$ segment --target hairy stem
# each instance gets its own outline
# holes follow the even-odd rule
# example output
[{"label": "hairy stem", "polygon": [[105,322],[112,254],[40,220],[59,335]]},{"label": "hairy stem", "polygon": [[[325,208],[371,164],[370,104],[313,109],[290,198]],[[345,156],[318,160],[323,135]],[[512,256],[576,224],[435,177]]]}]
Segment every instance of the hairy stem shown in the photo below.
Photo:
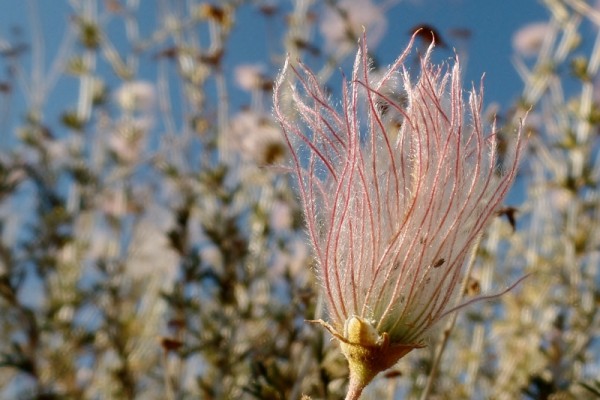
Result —
[{"label": "hairy stem", "polygon": [[357,379],[354,374],[351,373],[350,378],[347,395],[346,396],[345,400],[356,400],[360,399],[361,394],[365,386],[360,382],[360,379]]}]

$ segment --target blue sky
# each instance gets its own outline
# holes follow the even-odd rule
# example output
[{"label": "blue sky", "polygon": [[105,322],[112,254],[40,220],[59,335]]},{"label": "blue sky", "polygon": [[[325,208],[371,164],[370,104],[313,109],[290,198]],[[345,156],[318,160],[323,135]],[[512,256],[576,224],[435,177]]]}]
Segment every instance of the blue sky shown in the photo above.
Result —
[{"label": "blue sky", "polygon": [[[458,47],[460,43],[448,36],[448,32],[457,28],[467,28],[473,33],[467,44],[468,59],[463,63],[466,67],[465,81],[478,83],[481,76],[485,72],[486,103],[493,101],[501,102],[505,106],[519,94],[522,84],[511,62],[512,52],[512,35],[519,28],[530,22],[547,20],[548,16],[546,11],[537,0],[505,0],[499,1],[477,0],[458,0],[442,1],[428,0],[423,7],[417,3],[407,5],[407,21],[426,22],[438,28],[442,35],[446,34],[449,45]],[[405,24],[389,24],[392,36],[406,35]],[[402,15],[399,11],[398,18]],[[451,51],[446,51],[451,56]]]},{"label": "blue sky", "polygon": [[[511,62],[512,50],[511,40],[515,30],[529,22],[547,20],[547,12],[537,0],[505,0],[501,1],[461,0],[440,1],[436,0],[398,1],[388,12],[389,22],[386,37],[376,49],[376,54],[381,64],[390,63],[404,47],[409,37],[409,30],[415,25],[426,23],[436,27],[451,47],[466,48],[469,58],[463,62],[466,68],[466,81],[478,83],[481,76],[485,72],[486,103],[498,102],[506,106],[519,95],[521,83]],[[57,49],[72,11],[67,1],[10,1],[4,0],[0,20],[0,34],[4,39],[11,36],[11,28],[17,26],[21,28],[24,41],[29,41],[32,23],[30,3],[36,3],[46,44],[46,61]],[[225,67],[230,68],[240,63],[265,61],[266,42],[262,39],[266,28],[264,19],[259,17],[254,8],[246,7],[240,10],[237,16],[237,25],[231,39]],[[141,34],[147,34],[155,25],[158,1],[144,0],[139,15]],[[451,30],[467,28],[471,33],[470,39],[464,43],[451,36]],[[283,23],[280,17],[274,20],[277,26],[268,28],[278,33]],[[454,54],[451,49],[439,49],[441,57],[450,57]]]},{"label": "blue sky", "polygon": [[[467,83],[474,82],[478,84],[481,77],[485,72],[486,102],[499,102],[506,107],[521,92],[522,84],[512,64],[512,35],[519,28],[531,22],[548,20],[548,13],[538,0],[451,0],[447,1],[433,0],[412,0],[398,2],[389,12],[388,26],[385,38],[375,50],[379,63],[384,64],[391,63],[404,48],[410,36],[410,29],[417,25],[426,23],[438,29],[450,48],[437,50],[441,57],[453,57],[452,46],[459,50],[465,44],[469,59],[462,60],[466,71],[465,79]],[[264,29],[264,22],[256,17],[250,9],[240,14],[240,24],[231,41],[239,46],[231,53],[231,59],[259,62],[264,51],[256,51],[258,47],[266,46],[264,42],[257,43],[252,33],[255,29]],[[451,35],[452,30],[466,28],[472,33],[468,42],[462,43]]]},{"label": "blue sky", "polygon": [[[513,51],[512,38],[515,31],[529,23],[548,20],[548,13],[538,0],[403,0],[391,1],[394,5],[387,10],[388,27],[384,38],[377,47],[370,47],[380,65],[390,64],[405,47],[410,37],[411,28],[421,24],[431,25],[438,30],[449,47],[436,49],[436,59],[448,59],[454,56],[454,47],[459,55],[466,55],[461,60],[464,70],[464,85],[468,88],[472,82],[477,86],[485,73],[484,105],[499,104],[501,113],[511,107],[521,94],[523,85],[512,63]],[[0,15],[0,50],[8,38],[15,38],[14,27],[19,27],[21,42],[30,43],[34,25],[38,25],[45,41],[45,58],[47,65],[56,53],[64,35],[73,12],[67,0],[38,0],[14,1],[0,0],[3,6]],[[269,64],[268,55],[283,54],[281,33],[285,27],[285,16],[283,12],[267,20],[258,13],[256,7],[244,6],[238,10],[235,27],[230,38],[223,66],[225,73],[231,77],[236,66],[245,63],[258,63]],[[45,110],[45,123],[54,128],[60,126],[60,115],[66,110],[72,110],[76,104],[78,93],[78,81],[72,77],[66,76],[59,81],[52,94]],[[15,129],[21,125],[27,108],[22,95],[18,92],[10,101],[10,107],[5,106],[6,102],[0,95],[0,132],[0,146],[5,147],[15,143]],[[186,3],[174,1],[143,0],[137,15],[141,37],[148,37],[157,26],[157,21],[165,4]],[[156,63],[152,58],[163,46],[142,55],[138,79],[156,81]],[[232,115],[241,107],[250,103],[249,94],[240,90],[230,77],[229,93],[231,102],[230,111]],[[115,19],[108,22],[109,35],[121,54],[126,54],[129,45],[117,39],[124,34],[123,23]],[[452,36],[452,30],[467,29],[471,34],[465,42]],[[328,83],[337,97],[340,91],[335,82],[340,82],[340,74],[336,71]],[[122,82],[105,70],[104,77],[113,79],[108,81],[110,89],[116,89]],[[96,4],[102,10],[101,1],[88,0],[87,4]],[[5,71],[0,70],[0,81],[6,80]],[[175,102],[175,115],[182,115]],[[26,63],[31,59],[28,53],[24,59]],[[516,192],[524,192],[517,184]],[[284,7],[290,8],[290,2],[286,1]],[[270,72],[276,74],[276,64]],[[201,42],[206,45],[206,38],[202,37]],[[186,122],[176,121],[180,126]],[[63,132],[54,132],[62,137]],[[319,40],[318,33],[313,40]]]}]

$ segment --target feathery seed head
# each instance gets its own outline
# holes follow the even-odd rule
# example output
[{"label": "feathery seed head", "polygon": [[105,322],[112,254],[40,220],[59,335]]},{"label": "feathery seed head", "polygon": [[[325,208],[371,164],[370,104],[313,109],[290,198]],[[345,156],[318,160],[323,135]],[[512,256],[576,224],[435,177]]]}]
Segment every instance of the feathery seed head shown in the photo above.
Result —
[{"label": "feathery seed head", "polygon": [[414,36],[407,48],[383,74],[370,71],[365,40],[360,41],[350,81],[344,84],[340,111],[334,106],[313,72],[301,63],[293,65],[288,60],[277,81],[274,94],[275,113],[282,126],[293,160],[309,234],[319,266],[318,273],[327,300],[330,323],[321,322],[338,340],[350,364],[352,385],[363,387],[379,372],[390,367],[413,348],[422,347],[424,338],[432,326],[451,311],[460,285],[462,268],[469,251],[502,202],[513,181],[522,144],[520,134],[506,162],[507,170],[501,175],[497,167],[495,126],[490,134],[485,133],[482,124],[482,90],[472,90],[464,102],[458,59],[452,67],[433,65],[430,59],[432,46],[420,60],[420,76],[414,81],[404,66],[413,44]]}]

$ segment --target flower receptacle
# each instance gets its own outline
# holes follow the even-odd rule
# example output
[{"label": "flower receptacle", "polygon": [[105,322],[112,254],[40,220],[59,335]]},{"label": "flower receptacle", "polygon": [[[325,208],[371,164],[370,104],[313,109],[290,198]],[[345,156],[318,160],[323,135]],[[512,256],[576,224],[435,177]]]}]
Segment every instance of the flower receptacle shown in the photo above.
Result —
[{"label": "flower receptacle", "polygon": [[390,343],[389,336],[385,331],[381,336],[370,323],[358,317],[354,316],[348,319],[344,331],[344,340],[340,340],[340,347],[349,364],[351,380],[356,384],[365,387],[378,373],[390,368],[413,349],[424,347],[422,344],[398,344]]},{"label": "flower receptacle", "polygon": [[309,321],[323,326],[339,341],[341,350],[348,362],[350,373],[350,385],[355,393],[360,393],[373,379],[379,373],[392,367],[403,357],[414,349],[424,347],[423,343],[403,344],[391,343],[387,332],[379,334],[374,326],[369,322],[357,316],[352,316],[345,323],[343,335],[338,332],[334,327],[322,320]]}]

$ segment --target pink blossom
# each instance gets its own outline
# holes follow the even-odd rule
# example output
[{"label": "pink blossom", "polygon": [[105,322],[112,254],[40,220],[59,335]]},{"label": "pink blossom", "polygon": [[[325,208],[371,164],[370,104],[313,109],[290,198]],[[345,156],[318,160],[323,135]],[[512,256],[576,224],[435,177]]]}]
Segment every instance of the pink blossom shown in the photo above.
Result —
[{"label": "pink blossom", "polygon": [[156,92],[153,84],[143,81],[125,82],[115,93],[115,97],[118,104],[125,112],[138,112],[147,113],[152,112],[156,102]]},{"label": "pink blossom", "polygon": [[537,54],[541,48],[544,40],[551,32],[551,26],[545,22],[538,22],[534,23],[531,23],[519,29],[513,36],[513,48],[522,55],[527,56],[531,56]]},{"label": "pink blossom", "polygon": [[287,148],[282,138],[276,122],[271,116],[249,110],[243,110],[232,118],[231,129],[229,133],[232,146],[238,150],[244,159],[252,160],[257,164],[263,166],[279,162],[287,154]]},{"label": "pink blossom", "polygon": [[252,64],[244,64],[236,67],[234,71],[234,74],[236,82],[241,89],[248,91],[253,91],[261,88],[264,84],[266,80],[265,74],[265,70],[264,66],[260,65]]},{"label": "pink blossom", "polygon": [[[468,101],[464,103],[460,66],[457,59],[452,67],[433,65],[430,60],[432,46],[420,60],[420,76],[414,81],[404,67],[413,41],[388,70],[376,75],[370,71],[364,37],[355,59],[351,80],[345,81],[340,112],[311,70],[302,64],[295,65],[288,59],[277,81],[274,98],[276,115],[282,126],[292,157],[309,234],[319,266],[318,272],[328,305],[329,323],[321,322],[339,341],[350,366],[350,387],[358,394],[378,372],[393,366],[398,359],[413,349],[424,346],[424,340],[433,325],[453,310],[467,255],[500,206],[514,179],[521,147],[520,132],[505,161],[506,171],[498,171],[495,125],[489,133],[484,132],[481,116],[483,90],[469,92]],[[401,117],[401,126],[385,124],[386,115],[393,112]],[[390,95],[390,88],[395,88],[396,96]]]},{"label": "pink blossom", "polygon": [[354,38],[359,37],[363,29],[367,28],[369,32],[369,42],[374,46],[381,40],[387,27],[387,21],[383,7],[372,2],[372,0],[342,0],[335,3],[335,9],[329,6],[325,11],[323,17],[319,25],[320,31],[324,38],[328,49],[334,49],[339,46],[355,40]]}]

